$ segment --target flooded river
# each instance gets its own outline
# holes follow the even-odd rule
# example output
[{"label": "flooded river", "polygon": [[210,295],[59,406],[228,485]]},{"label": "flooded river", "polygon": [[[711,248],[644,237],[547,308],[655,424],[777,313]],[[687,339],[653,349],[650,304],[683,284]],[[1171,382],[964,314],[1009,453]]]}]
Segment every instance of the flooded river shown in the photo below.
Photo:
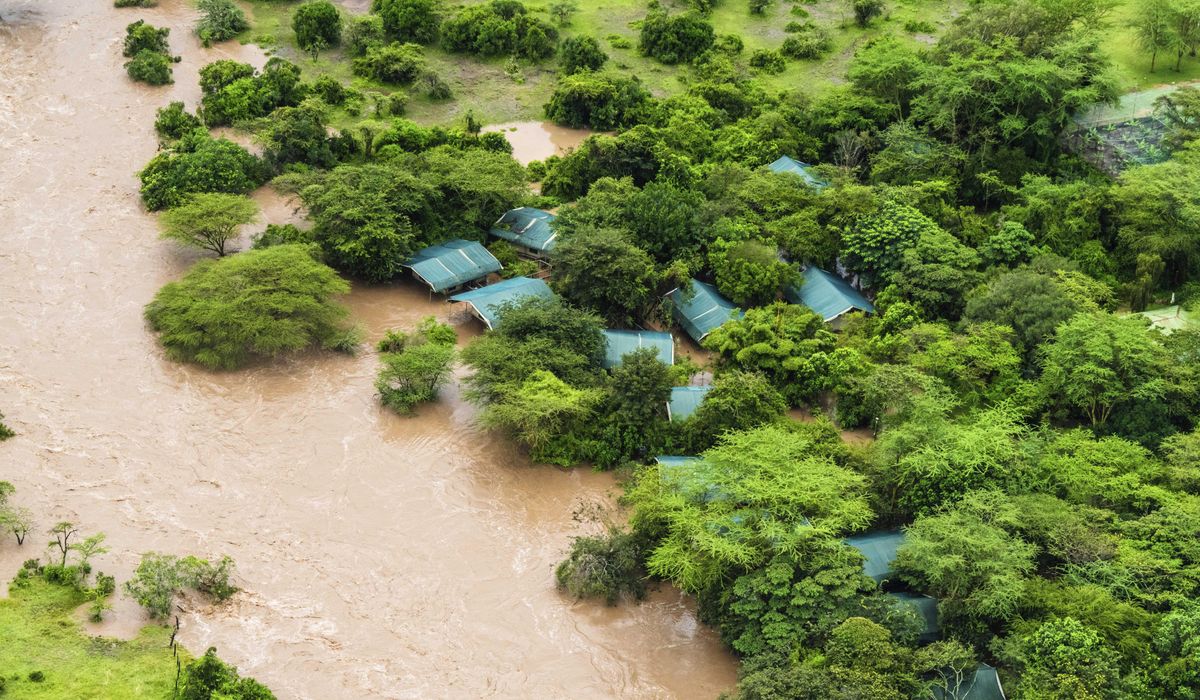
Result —
[{"label": "flooded river", "polygon": [[[235,373],[213,374],[166,361],[141,319],[142,308],[162,284],[181,275],[196,256],[157,239],[155,221],[140,209],[134,172],[154,154],[153,111],[173,98],[195,105],[197,69],[222,56],[263,63],[256,49],[231,45],[204,52],[189,34],[193,11],[172,0],[153,10],[114,10],[108,0],[0,0],[0,408],[21,436],[0,446],[0,478],[12,481],[42,530],[58,519],[74,519],[87,533],[104,530],[113,549],[98,567],[125,577],[144,550],[234,556],[245,591],[220,608],[188,607],[181,638],[194,653],[214,644],[225,658],[270,685],[282,698],[706,698],[733,684],[733,662],[679,594],[663,588],[644,604],[610,608],[567,600],[554,590],[552,571],[572,536],[587,529],[571,516],[581,504],[607,502],[615,487],[607,475],[532,466],[506,442],[475,429],[472,410],[451,386],[443,401],[410,420],[381,411],[371,390],[376,358],[315,355]],[[172,52],[182,55],[173,86],[149,89],[127,81],[119,54],[124,25],[139,18],[170,28]],[[347,302],[371,338],[449,309],[412,286],[355,289]],[[22,559],[39,554],[44,536],[31,536],[23,548],[0,541],[0,580],[10,578]],[[286,220],[293,210],[269,193],[258,193],[266,219]],[[138,611],[119,604],[117,617]]]}]

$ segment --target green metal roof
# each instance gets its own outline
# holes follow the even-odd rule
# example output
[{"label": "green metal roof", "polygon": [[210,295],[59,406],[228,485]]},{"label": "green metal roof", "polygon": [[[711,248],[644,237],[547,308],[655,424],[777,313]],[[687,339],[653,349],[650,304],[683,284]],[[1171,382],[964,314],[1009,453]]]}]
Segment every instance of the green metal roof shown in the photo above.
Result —
[{"label": "green metal roof", "polygon": [[668,333],[644,331],[610,330],[603,331],[606,343],[606,353],[602,364],[606,368],[611,368],[620,365],[624,356],[644,347],[651,347],[655,349],[659,360],[668,365],[673,365],[674,355],[673,337]]},{"label": "green metal roof", "polygon": [[428,247],[415,254],[405,265],[434,291],[439,293],[478,279],[502,269],[502,265],[484,246],[477,242],[462,240],[453,240],[442,244]]},{"label": "green metal roof", "polygon": [[824,321],[829,322],[848,312],[857,310],[869,313],[875,313],[875,307],[841,277],[816,267],[810,266],[803,271],[804,283],[798,286],[794,285],[785,288],[784,295],[790,302],[806,306],[819,315]]},{"label": "green metal roof", "polygon": [[861,552],[865,558],[864,567],[864,573],[878,582],[887,578],[891,570],[891,564],[895,560],[897,551],[904,540],[904,534],[899,531],[886,531],[855,536],[844,539],[845,543]]},{"label": "green metal roof", "polygon": [[668,420],[684,419],[691,416],[697,409],[707,394],[711,390],[711,386],[687,386],[685,387],[673,387],[668,404]]},{"label": "green metal roof", "polygon": [[913,606],[921,616],[924,622],[924,626],[918,638],[921,642],[926,643],[934,641],[940,636],[937,599],[929,596],[905,592],[892,592],[887,594],[906,605]]},{"label": "green metal roof", "polygon": [[1177,305],[1145,310],[1137,313],[1150,319],[1152,326],[1163,331],[1172,331],[1182,329],[1194,324],[1200,324],[1200,318]]},{"label": "green metal roof", "polygon": [[499,311],[504,304],[516,301],[530,296],[548,298],[556,296],[543,280],[525,277],[516,277],[487,286],[461,293],[450,297],[450,302],[468,303],[490,329],[495,328],[499,321]]},{"label": "green metal roof", "polygon": [[713,285],[690,279],[692,294],[687,300],[683,289],[674,290],[669,294],[674,306],[674,317],[691,337],[698,342],[702,341],[711,331],[722,325],[731,318],[739,319],[744,315],[732,303],[719,294]]},{"label": "green metal roof", "polygon": [[958,686],[944,690],[938,686],[931,690],[932,697],[936,700],[1007,700],[995,668],[985,663],[980,663],[972,674],[968,674]]},{"label": "green metal roof", "polygon": [[818,177],[811,172],[811,165],[802,162],[785,155],[781,157],[767,166],[772,172],[779,173],[788,173],[800,176],[811,187],[818,190],[824,189],[828,186],[828,182]]},{"label": "green metal roof", "polygon": [[507,212],[494,224],[490,231],[491,235],[507,240],[513,243],[538,252],[547,252],[553,249],[557,235],[550,224],[556,219],[555,215],[540,209],[528,207],[521,207]]}]

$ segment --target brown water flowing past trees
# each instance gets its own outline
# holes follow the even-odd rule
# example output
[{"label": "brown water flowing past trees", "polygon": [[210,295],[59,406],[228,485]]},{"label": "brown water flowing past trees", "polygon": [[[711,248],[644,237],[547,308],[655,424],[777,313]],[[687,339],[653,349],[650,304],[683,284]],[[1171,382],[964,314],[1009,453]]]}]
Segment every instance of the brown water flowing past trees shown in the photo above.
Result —
[{"label": "brown water flowing past trees", "polygon": [[[188,4],[173,0],[149,10],[114,10],[104,4],[0,0],[0,58],[6,77],[0,92],[0,148],[7,166],[0,170],[0,327],[0,403],[17,437],[0,446],[0,461],[41,533],[59,519],[99,525],[115,550],[98,558],[98,565],[127,581],[142,551],[223,552],[234,558],[246,590],[218,609],[190,608],[183,614],[180,639],[194,654],[216,645],[222,658],[284,698],[377,697],[712,697],[733,683],[733,662],[677,593],[661,588],[636,610],[577,603],[554,589],[553,569],[577,527],[570,514],[580,501],[605,502],[614,482],[604,474],[536,468],[503,440],[479,432],[456,384],[414,418],[395,417],[372,398],[377,358],[324,353],[239,372],[214,374],[167,360],[139,314],[160,287],[182,277],[197,255],[158,239],[155,220],[141,211],[135,172],[155,155],[154,111],[178,99],[193,112],[199,99],[197,69],[218,57],[264,65],[259,52],[228,41],[203,52],[191,31],[195,16]],[[130,83],[121,71],[120,48],[112,43],[136,14],[172,32],[176,83],[153,89]],[[413,288],[359,286],[344,301],[372,341],[389,328],[409,328],[444,309]],[[289,223],[294,205],[259,190],[263,223]],[[26,554],[7,536],[0,545],[0,580],[13,576]],[[140,613],[116,600],[106,625]]]}]

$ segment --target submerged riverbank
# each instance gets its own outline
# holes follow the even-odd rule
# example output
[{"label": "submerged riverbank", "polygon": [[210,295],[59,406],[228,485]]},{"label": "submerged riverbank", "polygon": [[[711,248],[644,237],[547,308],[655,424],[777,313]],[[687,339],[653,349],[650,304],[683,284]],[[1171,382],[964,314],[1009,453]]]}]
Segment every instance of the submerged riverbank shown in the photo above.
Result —
[{"label": "submerged riverbank", "polygon": [[[259,50],[229,42],[205,51],[189,32],[195,13],[179,1],[150,10],[116,10],[106,5],[0,0],[0,61],[7,69],[0,95],[0,273],[0,396],[8,421],[21,435],[3,446],[3,473],[38,517],[37,530],[69,517],[90,532],[105,531],[114,550],[97,564],[124,579],[144,550],[233,556],[245,593],[220,608],[187,612],[181,638],[194,653],[216,644],[223,658],[269,685],[282,698],[369,697],[711,697],[733,683],[734,663],[680,594],[665,588],[640,605],[611,608],[571,601],[555,591],[552,572],[571,536],[585,529],[571,517],[581,503],[608,502],[615,485],[609,475],[535,467],[505,441],[481,432],[455,387],[414,419],[391,416],[372,396],[376,357],[310,356],[224,375],[167,362],[142,321],[142,308],[162,284],[178,277],[196,257],[157,239],[156,222],[140,208],[135,173],[154,153],[153,111],[174,99],[196,106],[198,68],[221,57],[263,64]],[[346,301],[371,340],[432,314],[446,319],[449,308],[412,285],[356,288]],[[171,53],[182,56],[171,87],[149,88],[129,82],[121,68],[120,41],[126,24],[140,18],[171,29]],[[19,549],[9,540],[0,545],[0,578],[9,579],[23,559],[39,554],[40,536]],[[265,208],[265,216],[289,216],[283,206]]]}]

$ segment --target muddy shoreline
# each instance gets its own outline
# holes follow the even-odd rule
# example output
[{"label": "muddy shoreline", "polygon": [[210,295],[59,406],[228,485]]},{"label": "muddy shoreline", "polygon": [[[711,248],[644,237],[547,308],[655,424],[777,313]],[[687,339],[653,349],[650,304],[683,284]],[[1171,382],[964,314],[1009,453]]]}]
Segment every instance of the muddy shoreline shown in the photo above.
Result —
[{"label": "muddy shoreline", "polygon": [[[227,660],[267,683],[282,698],[573,697],[710,698],[733,683],[734,662],[680,594],[664,587],[642,605],[611,608],[567,600],[554,589],[552,571],[571,537],[587,529],[571,517],[581,503],[608,501],[616,487],[608,475],[535,466],[505,441],[479,431],[456,386],[412,420],[381,411],[371,389],[376,358],[312,355],[236,373],[216,374],[166,361],[141,319],[141,309],[163,283],[178,277],[197,256],[158,240],[155,222],[140,206],[134,173],[154,154],[153,111],[173,99],[195,106],[198,68],[220,57],[263,63],[257,48],[227,44],[205,51],[188,32],[195,15],[189,6],[170,0],[151,10],[114,10],[109,3],[0,0],[0,159],[0,409],[21,436],[0,446],[0,477],[18,486],[17,500],[36,512],[38,532],[60,519],[76,520],[86,532],[105,531],[114,550],[97,561],[98,568],[125,578],[145,550],[235,558],[245,591],[221,608],[194,607],[183,617],[182,640],[194,653],[214,644]],[[431,314],[448,318],[448,307],[411,284],[356,288],[346,301],[371,338]],[[124,76],[119,46],[125,25],[139,18],[171,29],[176,84],[162,88],[139,87]],[[39,554],[44,537],[32,535],[24,547],[0,542],[0,578],[9,579],[23,560]],[[265,224],[293,216],[291,206],[260,191]],[[464,338],[478,330],[460,323]]]}]

